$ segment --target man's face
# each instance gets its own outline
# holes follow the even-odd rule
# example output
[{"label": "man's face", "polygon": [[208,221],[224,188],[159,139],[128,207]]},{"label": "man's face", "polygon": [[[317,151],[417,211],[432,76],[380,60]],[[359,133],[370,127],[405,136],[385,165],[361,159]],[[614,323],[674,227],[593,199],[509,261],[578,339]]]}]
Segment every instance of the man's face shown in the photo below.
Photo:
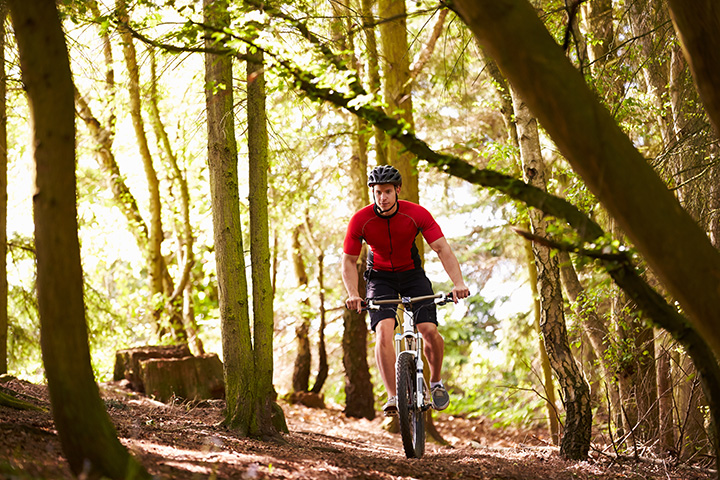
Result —
[{"label": "man's face", "polygon": [[373,192],[376,205],[382,210],[387,210],[391,208],[395,205],[399,191],[399,187],[392,184],[377,184],[373,186]]}]

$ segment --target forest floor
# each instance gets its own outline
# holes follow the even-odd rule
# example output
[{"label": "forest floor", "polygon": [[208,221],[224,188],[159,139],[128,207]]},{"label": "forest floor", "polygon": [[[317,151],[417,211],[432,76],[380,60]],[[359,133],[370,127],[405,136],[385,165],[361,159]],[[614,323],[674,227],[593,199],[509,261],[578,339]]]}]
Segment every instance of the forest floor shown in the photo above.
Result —
[{"label": "forest floor", "polygon": [[[481,419],[466,419],[436,412],[434,423],[448,445],[429,442],[423,459],[405,459],[399,435],[386,432],[380,417],[372,421],[346,418],[339,407],[316,409],[282,403],[290,432],[279,442],[263,442],[239,437],[221,426],[223,401],[210,401],[194,405],[186,404],[166,405],[124,389],[117,383],[101,384],[101,393],[121,441],[157,479],[434,479],[531,479],[544,480],[585,479],[658,479],[685,480],[717,478],[716,472],[694,465],[677,465],[654,458],[642,460],[618,459],[595,445],[587,461],[577,462],[561,460],[557,448],[549,445],[543,432],[494,429]],[[48,411],[18,410],[0,406],[0,479],[73,479],[62,452],[50,412],[46,387],[14,379],[2,385]]]}]

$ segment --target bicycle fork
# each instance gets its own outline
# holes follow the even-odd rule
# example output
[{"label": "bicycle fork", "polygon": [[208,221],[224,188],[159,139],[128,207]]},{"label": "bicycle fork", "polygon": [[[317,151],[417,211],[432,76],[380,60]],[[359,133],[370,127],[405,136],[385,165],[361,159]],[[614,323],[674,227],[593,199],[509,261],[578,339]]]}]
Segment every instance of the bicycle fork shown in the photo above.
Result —
[{"label": "bicycle fork", "polygon": [[416,377],[415,396],[415,406],[420,411],[424,410],[424,394],[425,390],[424,369],[424,365],[422,353],[423,349],[423,341],[422,334],[416,330],[413,324],[412,314],[403,307],[403,332],[395,335],[395,341],[396,361],[402,352],[408,352],[414,355],[415,359],[415,373]]}]

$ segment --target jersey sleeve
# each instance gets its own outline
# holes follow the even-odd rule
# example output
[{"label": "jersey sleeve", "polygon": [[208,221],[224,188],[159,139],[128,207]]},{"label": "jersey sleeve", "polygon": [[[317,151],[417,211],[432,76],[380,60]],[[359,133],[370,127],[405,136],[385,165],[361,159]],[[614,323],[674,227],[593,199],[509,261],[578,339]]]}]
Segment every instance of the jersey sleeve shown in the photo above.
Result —
[{"label": "jersey sleeve", "polygon": [[439,225],[427,209],[419,205],[419,225],[423,236],[427,242],[429,244],[443,237],[444,235]]},{"label": "jersey sleeve", "polygon": [[362,239],[359,224],[360,222],[357,213],[351,219],[348,225],[343,245],[343,251],[345,254],[355,256],[360,255],[362,247]]}]

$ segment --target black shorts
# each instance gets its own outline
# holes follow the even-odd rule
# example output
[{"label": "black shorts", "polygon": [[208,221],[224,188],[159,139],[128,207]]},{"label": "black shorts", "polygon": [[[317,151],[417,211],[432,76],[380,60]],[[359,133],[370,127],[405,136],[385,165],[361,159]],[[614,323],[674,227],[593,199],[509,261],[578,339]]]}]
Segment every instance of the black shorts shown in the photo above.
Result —
[{"label": "black shorts", "polygon": [[[433,294],[432,285],[422,268],[400,272],[391,272],[372,270],[366,270],[365,277],[367,284],[367,297],[378,300],[402,297],[413,297]],[[415,304],[413,308],[415,312],[415,324],[431,322],[438,325],[436,308],[433,298]],[[384,305],[378,310],[370,311],[371,327],[374,332],[377,325],[382,319],[395,318],[397,305]],[[397,318],[395,324],[397,325]]]}]

